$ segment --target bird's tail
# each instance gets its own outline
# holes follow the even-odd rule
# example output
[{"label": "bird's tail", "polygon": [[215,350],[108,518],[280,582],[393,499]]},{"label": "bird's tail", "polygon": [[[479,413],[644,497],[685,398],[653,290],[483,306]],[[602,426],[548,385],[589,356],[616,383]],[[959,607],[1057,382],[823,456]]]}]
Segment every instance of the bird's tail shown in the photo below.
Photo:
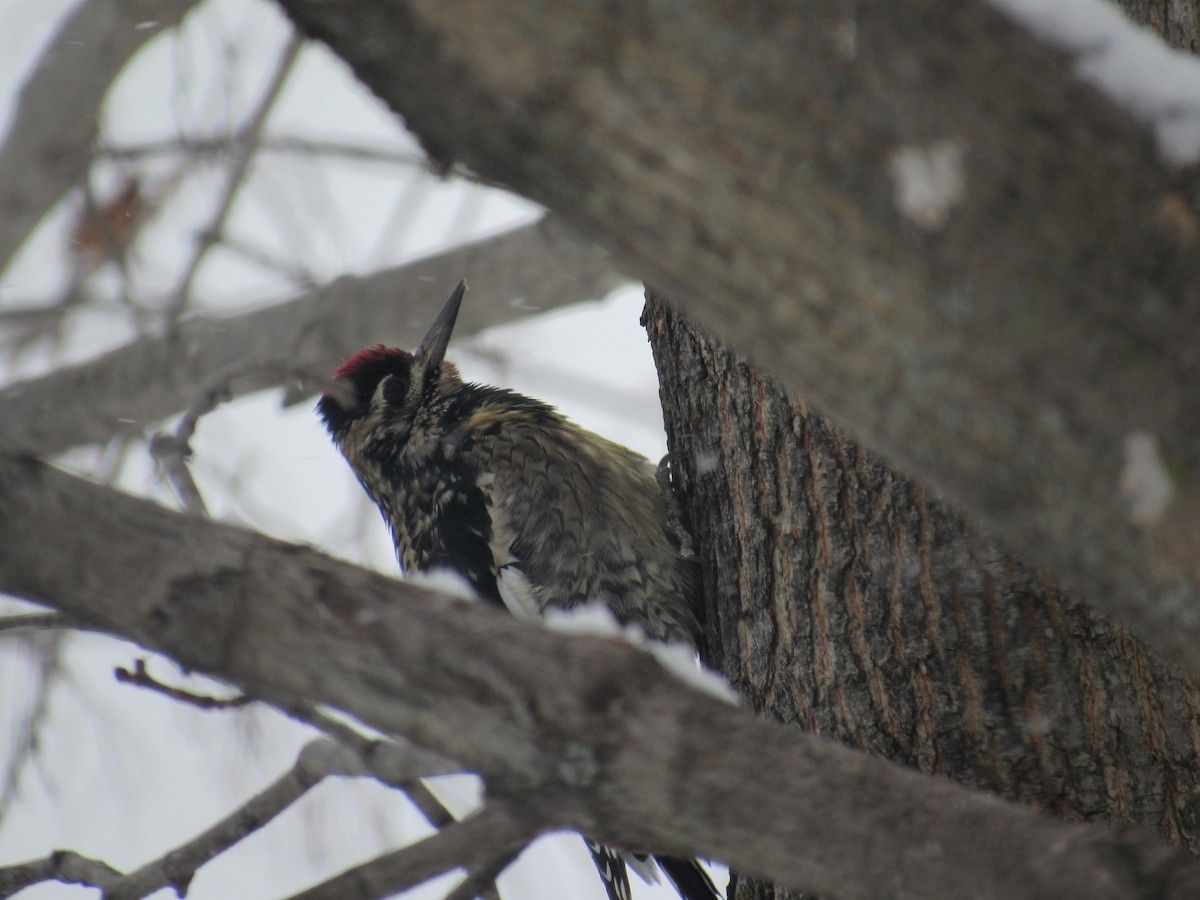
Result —
[{"label": "bird's tail", "polygon": [[[604,845],[588,840],[587,845],[604,884],[608,900],[631,900],[632,893],[628,876],[627,862],[632,865],[648,880],[657,882],[657,874],[649,864],[649,858],[638,853],[627,858],[622,853]],[[696,860],[665,856],[654,856],[653,860],[673,885],[682,900],[724,900],[706,871]]]},{"label": "bird's tail", "polygon": [[683,900],[721,900],[721,896],[707,872],[696,860],[664,856],[655,856],[656,862],[672,883]]},{"label": "bird's tail", "polygon": [[597,870],[601,877],[609,900],[632,900],[632,896],[626,863],[620,853],[602,844],[584,839],[591,854]]}]

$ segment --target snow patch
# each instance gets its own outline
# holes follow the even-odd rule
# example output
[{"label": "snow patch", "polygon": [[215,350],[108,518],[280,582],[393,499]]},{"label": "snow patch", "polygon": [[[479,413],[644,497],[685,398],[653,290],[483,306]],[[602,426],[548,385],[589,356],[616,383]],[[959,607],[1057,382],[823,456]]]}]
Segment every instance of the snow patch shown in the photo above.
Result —
[{"label": "snow patch", "polygon": [[699,661],[693,648],[682,642],[666,643],[658,641],[646,640],[641,646],[653,654],[662,666],[679,680],[693,688],[731,705],[739,705],[738,695],[724,677],[703,667]]},{"label": "snow patch", "polygon": [[888,160],[888,171],[893,183],[893,198],[901,213],[927,232],[939,230],[946,224],[951,209],[963,199],[965,192],[965,174],[963,168],[965,145],[958,139],[947,139],[922,146],[902,145],[891,153]]},{"label": "snow patch", "polygon": [[715,449],[705,449],[697,452],[696,457],[696,474],[698,477],[710,474],[716,471],[719,465],[720,459],[719,452]]},{"label": "snow patch", "polygon": [[1121,473],[1119,487],[1129,505],[1130,517],[1135,524],[1146,526],[1154,525],[1161,519],[1172,499],[1174,490],[1169,473],[1160,455],[1157,440],[1153,434],[1143,431],[1129,433],[1124,442],[1124,467]]},{"label": "snow patch", "polygon": [[473,601],[478,600],[478,595],[468,580],[455,571],[449,568],[439,568],[424,572],[418,572],[406,573],[405,581],[415,586],[458,599]]},{"label": "snow patch", "polygon": [[1200,60],[1189,54],[1169,48],[1157,35],[1131,21],[1117,6],[1104,0],[988,0],[991,4],[1045,40],[1059,46],[1075,56],[1078,74],[1154,130],[1162,156],[1169,162],[1183,167],[1200,161]]},{"label": "snow patch", "polygon": [[620,638],[651,653],[666,671],[690,687],[732,705],[739,705],[738,695],[727,681],[720,675],[702,667],[693,648],[683,642],[667,643],[647,638],[641,628],[635,625],[622,626],[607,607],[596,603],[567,610],[550,609],[546,612],[545,623],[548,628],[559,632]]},{"label": "snow patch", "polygon": [[[570,609],[550,608],[546,610],[544,619],[546,626],[551,630],[572,634],[585,634],[599,636],[628,638],[626,630],[616,619],[609,609],[599,604],[588,604]],[[640,629],[636,629],[638,637],[630,642],[639,643],[643,640]]]}]

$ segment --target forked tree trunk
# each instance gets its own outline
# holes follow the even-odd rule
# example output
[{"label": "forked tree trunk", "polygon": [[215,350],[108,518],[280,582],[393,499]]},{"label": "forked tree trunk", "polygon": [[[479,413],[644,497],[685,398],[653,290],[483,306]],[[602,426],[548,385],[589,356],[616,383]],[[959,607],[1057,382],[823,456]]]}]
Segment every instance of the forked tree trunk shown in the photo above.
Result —
[{"label": "forked tree trunk", "polygon": [[[726,675],[754,710],[854,746],[1066,817],[1142,824],[1195,851],[1200,843],[1200,691],[1140,642],[1056,588],[1053,576],[1023,563],[938,501],[698,331],[681,315],[651,296],[644,315],[660,377],[666,429],[682,506],[704,570],[705,662]],[[740,880],[737,898],[796,896]]]}]

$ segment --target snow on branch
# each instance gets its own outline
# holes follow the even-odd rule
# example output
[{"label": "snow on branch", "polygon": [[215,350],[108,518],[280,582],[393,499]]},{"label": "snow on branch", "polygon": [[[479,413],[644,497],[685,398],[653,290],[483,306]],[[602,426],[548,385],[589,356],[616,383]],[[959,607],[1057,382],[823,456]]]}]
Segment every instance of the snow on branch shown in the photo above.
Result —
[{"label": "snow on branch", "polygon": [[1200,162],[1200,60],[1193,54],[1171,49],[1153,32],[1134,23],[1109,0],[987,0],[992,4],[1034,32],[1037,36],[1068,51],[1075,58],[1078,74],[1153,129],[1163,157],[1175,165],[1186,166]]}]

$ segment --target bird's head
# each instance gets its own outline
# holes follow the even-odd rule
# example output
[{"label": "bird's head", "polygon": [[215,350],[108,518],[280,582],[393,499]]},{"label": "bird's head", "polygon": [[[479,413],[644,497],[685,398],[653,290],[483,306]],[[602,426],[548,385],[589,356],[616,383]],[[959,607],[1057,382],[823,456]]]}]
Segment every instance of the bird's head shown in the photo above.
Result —
[{"label": "bird's head", "polygon": [[407,446],[414,437],[432,429],[444,400],[453,389],[462,383],[456,367],[444,358],[467,284],[464,279],[457,287],[414,353],[382,345],[365,349],[348,358],[334,373],[334,378],[347,383],[350,389],[336,398],[332,393],[322,394],[316,409],[338,447],[356,469],[363,470],[364,454],[369,455],[376,444],[382,444],[395,450]]}]

